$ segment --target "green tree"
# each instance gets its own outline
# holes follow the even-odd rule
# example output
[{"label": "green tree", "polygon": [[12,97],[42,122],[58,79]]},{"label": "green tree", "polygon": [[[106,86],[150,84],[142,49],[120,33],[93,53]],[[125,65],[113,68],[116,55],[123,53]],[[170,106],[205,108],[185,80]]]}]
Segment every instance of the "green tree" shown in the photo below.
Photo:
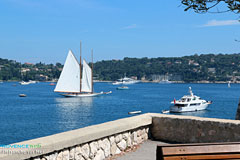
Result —
[{"label": "green tree", "polygon": [[[185,10],[186,11],[190,9],[194,10],[197,13],[204,13],[208,12],[217,13],[229,12],[240,13],[240,1],[238,0],[181,0],[181,3],[186,7]],[[214,7],[215,8],[218,7],[219,5],[221,9],[222,7],[222,10],[218,10],[218,8],[216,11],[212,11]]]}]

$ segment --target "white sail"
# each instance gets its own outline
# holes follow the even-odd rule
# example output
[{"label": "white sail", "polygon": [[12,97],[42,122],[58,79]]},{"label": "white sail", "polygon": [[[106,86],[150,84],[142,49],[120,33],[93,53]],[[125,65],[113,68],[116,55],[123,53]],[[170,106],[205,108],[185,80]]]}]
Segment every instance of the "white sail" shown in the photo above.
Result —
[{"label": "white sail", "polygon": [[82,80],[82,84],[81,91],[84,92],[92,92],[92,70],[89,66],[85,60],[83,60],[83,65]]},{"label": "white sail", "polygon": [[57,92],[80,92],[80,68],[79,64],[76,59],[71,50],[68,53],[67,59],[66,60],[62,71],[59,79],[56,86],[54,91]]}]

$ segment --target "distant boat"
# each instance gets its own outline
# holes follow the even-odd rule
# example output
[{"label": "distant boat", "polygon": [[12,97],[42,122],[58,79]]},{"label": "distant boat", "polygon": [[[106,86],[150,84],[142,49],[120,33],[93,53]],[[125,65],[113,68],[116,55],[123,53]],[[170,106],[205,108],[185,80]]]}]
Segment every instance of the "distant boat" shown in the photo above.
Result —
[{"label": "distant boat", "polygon": [[22,81],[18,83],[22,84],[20,85],[29,85],[31,83],[29,82]]},{"label": "distant boat", "polygon": [[57,84],[54,83],[50,83],[49,85],[53,86]]},{"label": "distant boat", "polygon": [[165,114],[171,112],[168,110],[162,110],[163,111],[161,112]]},{"label": "distant boat", "polygon": [[129,78],[125,76],[126,77],[117,80],[117,81],[111,84],[116,85],[124,84],[126,85],[129,84],[133,84],[141,82],[139,80],[135,80],[131,78]]},{"label": "distant boat", "polygon": [[168,84],[173,83],[171,81],[167,80],[162,80],[158,83],[163,84]]},{"label": "distant boat", "polygon": [[128,90],[130,88],[126,86],[120,86],[122,87],[117,87],[117,90]]},{"label": "distant boat", "polygon": [[131,111],[133,112],[128,112],[128,114],[139,114],[143,111]]},{"label": "distant boat", "polygon": [[22,85],[25,85],[34,84],[38,82],[30,80],[28,82],[24,81],[18,82]]},{"label": "distant boat", "polygon": [[93,90],[93,75],[92,71],[93,67],[93,61],[92,63],[92,67],[91,69],[85,60],[83,60],[83,65],[82,67],[81,60],[81,43],[80,45],[80,65],[78,62],[76,58],[73,54],[71,50],[69,50],[68,55],[67,57],[62,71],[60,77],[54,90],[54,92],[59,92],[64,93],[63,96],[68,97],[90,97],[105,94],[109,94],[113,92],[109,91],[111,92],[105,92],[95,93]]},{"label": "distant boat", "polygon": [[169,81],[169,79],[168,75],[164,75],[162,81],[161,79],[159,83],[164,84],[168,84],[173,82]]},{"label": "distant boat", "polygon": [[34,84],[38,82],[36,81],[29,80],[29,81],[30,84]]},{"label": "distant boat", "polygon": [[28,95],[24,94],[19,94],[19,97],[26,97]]},{"label": "distant boat", "polygon": [[230,82],[231,83],[229,80],[228,84],[228,88],[232,87],[231,86]]}]

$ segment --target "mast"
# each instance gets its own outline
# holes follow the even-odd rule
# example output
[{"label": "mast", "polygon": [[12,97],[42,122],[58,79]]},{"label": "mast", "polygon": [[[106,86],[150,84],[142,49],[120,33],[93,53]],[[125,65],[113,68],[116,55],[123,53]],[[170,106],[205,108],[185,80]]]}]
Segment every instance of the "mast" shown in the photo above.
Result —
[{"label": "mast", "polygon": [[81,64],[82,66],[81,62],[82,50],[82,42],[80,40],[80,94],[81,92],[81,82],[82,84],[81,75],[82,75],[81,70]]},{"label": "mast", "polygon": [[92,62],[92,71],[91,69],[92,73],[92,77],[91,79],[92,87],[92,94],[93,92],[93,49],[91,50]]}]

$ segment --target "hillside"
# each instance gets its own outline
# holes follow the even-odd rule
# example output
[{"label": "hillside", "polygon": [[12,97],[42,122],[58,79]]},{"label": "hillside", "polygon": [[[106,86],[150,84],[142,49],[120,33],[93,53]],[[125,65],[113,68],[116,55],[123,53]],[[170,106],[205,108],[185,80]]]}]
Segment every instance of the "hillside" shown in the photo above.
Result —
[{"label": "hillside", "polygon": [[59,76],[61,72],[63,66],[59,63],[55,64],[57,65],[40,63],[35,64],[27,63],[22,64],[18,62],[12,60],[2,59],[0,57],[0,80],[8,81],[11,80],[19,80],[17,81],[24,80],[24,81],[33,80],[44,81],[57,79]]},{"label": "hillside", "polygon": [[[154,81],[166,80],[190,82],[205,81],[215,82],[220,81],[234,81],[232,82],[240,81],[240,54],[206,54],[198,55],[196,54],[191,56],[177,57],[171,57],[167,58],[163,57],[155,58],[125,58],[122,60],[115,60],[101,61],[94,63],[94,75],[95,79],[102,80],[117,80],[125,75],[129,77],[134,77],[140,79]],[[38,80],[42,81],[49,80],[56,80],[59,76],[63,67],[62,64],[58,63],[54,65],[52,64],[37,63],[37,64],[26,63],[22,64],[18,62],[11,60],[4,59],[0,59],[0,80]]]},{"label": "hillside", "polygon": [[98,79],[105,80],[114,80],[123,77],[125,73],[128,76],[137,76],[138,80],[145,77],[148,80],[160,80],[167,76],[169,80],[190,82],[203,81],[230,81],[228,80],[236,81],[240,81],[240,54],[222,54],[214,55],[215,54],[198,55],[196,54],[192,56],[177,57],[165,58],[161,57],[157,58],[143,58],[139,59],[135,58],[125,58],[122,60],[117,60],[103,61],[95,63],[95,74]]}]

